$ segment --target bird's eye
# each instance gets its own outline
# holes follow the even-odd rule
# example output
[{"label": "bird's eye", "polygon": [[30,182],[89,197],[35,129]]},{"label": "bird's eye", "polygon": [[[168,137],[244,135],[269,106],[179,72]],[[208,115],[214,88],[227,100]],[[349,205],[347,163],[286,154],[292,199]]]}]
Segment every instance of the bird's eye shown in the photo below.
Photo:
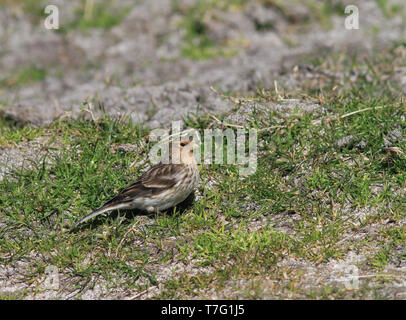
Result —
[{"label": "bird's eye", "polygon": [[182,142],[179,144],[183,147],[187,146],[186,145],[186,143]]}]

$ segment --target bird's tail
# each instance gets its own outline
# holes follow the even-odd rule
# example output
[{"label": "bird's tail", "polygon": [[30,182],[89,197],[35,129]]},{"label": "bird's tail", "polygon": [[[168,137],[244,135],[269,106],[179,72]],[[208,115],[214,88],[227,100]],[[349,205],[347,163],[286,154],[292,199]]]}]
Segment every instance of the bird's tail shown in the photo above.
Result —
[{"label": "bird's tail", "polygon": [[75,229],[78,225],[89,220],[95,217],[108,211],[110,211],[128,207],[128,204],[122,203],[120,203],[116,204],[106,205],[100,208],[88,215],[81,219],[72,225],[71,230]]}]

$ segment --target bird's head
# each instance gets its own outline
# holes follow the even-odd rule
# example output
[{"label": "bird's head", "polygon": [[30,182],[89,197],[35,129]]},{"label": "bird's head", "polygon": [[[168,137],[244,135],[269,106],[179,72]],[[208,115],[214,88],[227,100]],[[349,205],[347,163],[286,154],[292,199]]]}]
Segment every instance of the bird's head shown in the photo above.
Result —
[{"label": "bird's head", "polygon": [[[196,163],[194,151],[198,146],[194,141],[190,140],[182,140],[178,141],[174,141],[173,143],[173,147],[174,145],[173,151],[175,151],[175,155],[174,159],[178,160],[176,156],[176,154],[180,155],[180,158],[178,162],[179,163],[187,165],[191,165],[196,166]],[[176,149],[180,150],[179,151],[178,153]]]}]

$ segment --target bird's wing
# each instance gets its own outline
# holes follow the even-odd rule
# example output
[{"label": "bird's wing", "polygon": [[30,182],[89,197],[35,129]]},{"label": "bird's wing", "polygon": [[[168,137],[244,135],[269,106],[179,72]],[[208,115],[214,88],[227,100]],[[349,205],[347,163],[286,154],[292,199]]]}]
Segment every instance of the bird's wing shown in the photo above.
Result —
[{"label": "bird's wing", "polygon": [[178,174],[182,166],[177,164],[161,164],[161,163],[152,167],[135,181],[124,189],[116,196],[104,204],[103,207],[109,206],[113,204],[133,201],[137,197],[146,197],[154,195],[172,187],[178,182]]},{"label": "bird's wing", "polygon": [[178,164],[161,164],[161,163],[154,166],[138,179],[144,187],[151,188],[164,189],[173,187],[178,181],[179,177],[178,173],[182,170],[183,166]]},{"label": "bird's wing", "polygon": [[159,163],[151,168],[134,182],[121,191],[118,195],[106,202],[103,206],[74,224],[72,228],[73,229],[78,225],[94,217],[111,210],[130,207],[132,202],[138,197],[150,197],[171,188],[178,182],[182,175],[178,173],[182,171],[183,166],[178,164],[163,164]]}]

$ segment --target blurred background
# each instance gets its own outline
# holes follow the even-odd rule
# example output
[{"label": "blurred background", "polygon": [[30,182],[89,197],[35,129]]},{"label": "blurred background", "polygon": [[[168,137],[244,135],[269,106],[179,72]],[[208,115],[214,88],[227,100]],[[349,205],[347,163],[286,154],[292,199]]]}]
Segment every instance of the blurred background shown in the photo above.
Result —
[{"label": "blurred background", "polygon": [[[304,1],[292,0],[176,0],[130,1],[76,0],[70,1],[0,0],[0,110],[2,117],[20,123],[29,123],[39,127],[61,117],[77,117],[89,103],[97,109],[101,106],[111,115],[124,114],[151,127],[166,126],[170,119],[178,119],[189,112],[220,112],[233,107],[214,91],[239,95],[253,94],[262,89],[272,89],[293,96],[308,94],[315,90],[351,85],[360,77],[374,82],[373,57],[385,60],[383,76],[396,82],[402,90],[406,89],[405,48],[405,3],[401,0],[308,0]],[[48,15],[44,10],[48,4],[56,5],[59,10],[59,30],[47,30],[43,22]],[[351,4],[359,8],[359,30],[345,29],[345,7]],[[361,64],[353,63],[363,59]]]}]

